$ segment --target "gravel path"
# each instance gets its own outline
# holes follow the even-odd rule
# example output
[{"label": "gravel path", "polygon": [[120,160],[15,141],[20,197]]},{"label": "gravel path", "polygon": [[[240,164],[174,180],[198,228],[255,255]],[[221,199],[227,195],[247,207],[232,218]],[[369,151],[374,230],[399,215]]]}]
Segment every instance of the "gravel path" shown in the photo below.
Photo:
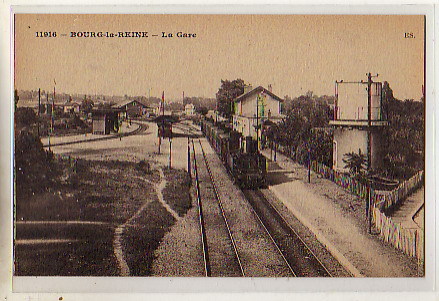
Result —
[{"label": "gravel path", "polygon": [[163,190],[166,186],[167,182],[164,175],[163,170],[162,168],[159,168],[160,179],[160,183],[154,185],[154,188],[157,194],[158,198],[160,202],[167,211],[178,221],[180,217],[177,212],[172,209],[166,202],[163,197]]},{"label": "gravel path", "polygon": [[187,213],[184,218],[179,219],[169,232],[165,235],[159,247],[155,252],[156,259],[154,260],[152,268],[152,276],[181,277],[204,277],[204,265],[200,235],[198,216],[198,211],[196,203],[195,192],[192,186],[191,194],[192,196],[192,207]]}]

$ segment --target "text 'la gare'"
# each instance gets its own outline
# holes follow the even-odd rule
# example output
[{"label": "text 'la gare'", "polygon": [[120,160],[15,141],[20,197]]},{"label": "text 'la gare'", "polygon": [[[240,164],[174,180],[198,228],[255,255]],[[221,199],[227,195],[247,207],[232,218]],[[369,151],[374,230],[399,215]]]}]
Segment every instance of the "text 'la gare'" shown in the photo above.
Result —
[{"label": "text 'la gare'", "polygon": [[[180,31],[175,34],[175,36],[181,38],[196,38],[196,33],[185,33]],[[162,37],[166,37],[170,38],[174,37],[174,34],[172,33],[170,33],[162,32]]]}]

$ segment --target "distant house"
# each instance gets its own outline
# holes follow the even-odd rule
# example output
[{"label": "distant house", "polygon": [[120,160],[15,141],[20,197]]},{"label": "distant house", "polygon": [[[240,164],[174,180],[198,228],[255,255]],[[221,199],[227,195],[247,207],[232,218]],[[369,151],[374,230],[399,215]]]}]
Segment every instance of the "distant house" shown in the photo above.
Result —
[{"label": "distant house", "polygon": [[153,109],[147,105],[137,100],[127,100],[120,103],[118,103],[112,106],[112,108],[118,109],[124,112],[125,112],[124,117],[128,118],[129,117],[137,117],[142,116],[153,111]]},{"label": "distant house", "polygon": [[188,116],[194,115],[195,113],[195,106],[191,103],[185,105],[185,114]]},{"label": "distant house", "polygon": [[[234,104],[233,125],[233,129],[239,132],[244,136],[250,136],[256,139],[256,130],[257,126],[261,127],[262,123],[268,120],[275,123],[279,122],[284,117],[282,114],[282,109],[284,100],[272,93],[270,85],[268,90],[260,86],[254,89],[250,86],[245,86],[243,94],[234,99]],[[259,139],[261,136],[261,132],[259,129]]]},{"label": "distant house", "polygon": [[79,104],[75,102],[69,102],[59,106],[63,107],[63,112],[66,113],[80,113],[80,104]]}]

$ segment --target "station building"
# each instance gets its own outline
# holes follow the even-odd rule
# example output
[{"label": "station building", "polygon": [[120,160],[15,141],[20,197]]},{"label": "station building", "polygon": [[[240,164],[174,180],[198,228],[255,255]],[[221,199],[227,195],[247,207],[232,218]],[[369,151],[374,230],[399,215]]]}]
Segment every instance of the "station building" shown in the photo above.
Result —
[{"label": "station building", "polygon": [[[233,125],[233,129],[241,133],[244,137],[249,136],[256,140],[258,134],[261,139],[261,125],[268,120],[274,123],[280,122],[284,116],[282,113],[284,100],[273,93],[270,84],[268,90],[261,86],[253,89],[252,86],[245,86],[243,94],[234,99],[234,104]],[[255,130],[259,124],[259,131]]]},{"label": "station building", "polygon": [[110,109],[92,109],[92,134],[107,135],[112,132],[116,132],[115,133],[119,131],[119,113],[122,111],[119,109],[112,108]]},{"label": "station building", "polygon": [[120,110],[122,112],[120,117],[124,119],[126,118],[130,118],[139,117],[149,113],[153,112],[153,108],[152,108],[138,100],[127,100],[120,103],[113,105],[112,108]]}]

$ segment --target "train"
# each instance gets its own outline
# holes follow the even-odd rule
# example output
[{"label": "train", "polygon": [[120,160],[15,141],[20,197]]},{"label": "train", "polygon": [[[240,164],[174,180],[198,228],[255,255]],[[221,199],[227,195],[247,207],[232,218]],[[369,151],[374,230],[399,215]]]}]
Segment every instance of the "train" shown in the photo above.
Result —
[{"label": "train", "polygon": [[250,189],[266,187],[267,163],[266,158],[259,152],[257,142],[251,137],[244,137],[238,132],[232,129],[228,123],[222,122],[214,124],[215,123],[206,119],[201,121],[201,130],[231,175],[235,183],[242,188]]}]

